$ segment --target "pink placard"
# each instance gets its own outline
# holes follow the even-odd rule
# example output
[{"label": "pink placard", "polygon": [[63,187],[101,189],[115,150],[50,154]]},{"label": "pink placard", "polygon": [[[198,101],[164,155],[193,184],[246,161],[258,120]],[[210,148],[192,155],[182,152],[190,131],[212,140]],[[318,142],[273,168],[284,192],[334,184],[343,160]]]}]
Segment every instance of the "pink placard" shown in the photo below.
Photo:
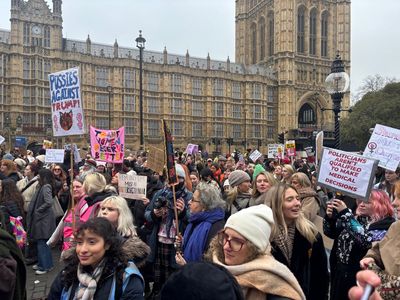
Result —
[{"label": "pink placard", "polygon": [[90,125],[90,131],[91,151],[92,157],[96,160],[115,163],[122,163],[124,158],[124,153],[125,143],[124,139],[125,135],[125,131],[124,126],[116,130],[107,130],[95,128]]}]

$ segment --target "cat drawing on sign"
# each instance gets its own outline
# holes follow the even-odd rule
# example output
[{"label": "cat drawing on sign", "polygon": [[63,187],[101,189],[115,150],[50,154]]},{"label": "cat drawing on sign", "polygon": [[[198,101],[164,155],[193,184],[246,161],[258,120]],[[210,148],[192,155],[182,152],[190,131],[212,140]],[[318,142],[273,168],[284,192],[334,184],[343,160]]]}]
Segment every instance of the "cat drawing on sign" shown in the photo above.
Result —
[{"label": "cat drawing on sign", "polygon": [[72,127],[73,123],[73,113],[71,109],[69,112],[63,112],[65,113],[60,112],[60,125],[63,130],[67,131]]}]

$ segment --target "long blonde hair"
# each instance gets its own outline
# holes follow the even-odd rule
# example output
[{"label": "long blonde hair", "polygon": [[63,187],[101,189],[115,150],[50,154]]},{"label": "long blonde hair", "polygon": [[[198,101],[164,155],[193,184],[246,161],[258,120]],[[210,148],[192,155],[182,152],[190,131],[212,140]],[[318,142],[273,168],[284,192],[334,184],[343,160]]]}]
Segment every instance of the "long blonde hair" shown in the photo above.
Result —
[{"label": "long blonde hair", "polygon": [[[267,193],[266,199],[270,201],[272,212],[273,210],[274,219],[275,223],[272,229],[270,241],[274,240],[280,233],[279,226],[283,227],[285,235],[288,235],[287,225],[284,218],[283,210],[283,206],[286,190],[291,189],[297,191],[294,187],[285,183],[279,183],[273,186]],[[301,211],[298,217],[295,221],[296,228],[300,233],[303,236],[311,243],[315,242],[318,231],[314,224],[307,220],[302,211]]]},{"label": "long blonde hair", "polygon": [[[114,195],[116,196],[111,196],[106,198],[102,201],[101,206],[105,205],[105,204],[109,203],[118,209],[119,214],[118,219],[117,231],[121,236],[126,237],[135,236],[137,235],[132,214],[129,208],[126,200],[122,197]],[[101,216],[101,209],[99,212],[99,216]]]},{"label": "long blonde hair", "polygon": [[261,195],[259,191],[257,189],[257,179],[260,175],[264,175],[266,178],[271,187],[277,183],[278,182],[275,178],[272,173],[266,171],[262,171],[254,178],[252,189],[253,187],[252,194],[253,198],[256,198]]}]

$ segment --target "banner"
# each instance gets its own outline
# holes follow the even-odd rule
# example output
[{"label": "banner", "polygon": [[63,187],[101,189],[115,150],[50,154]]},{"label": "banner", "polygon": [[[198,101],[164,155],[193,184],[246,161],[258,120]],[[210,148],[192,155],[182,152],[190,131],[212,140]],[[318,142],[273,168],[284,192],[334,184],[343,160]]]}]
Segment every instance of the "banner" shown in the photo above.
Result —
[{"label": "banner", "polygon": [[318,174],[318,183],[330,189],[337,190],[358,199],[368,200],[369,194],[372,187],[376,169],[379,161],[371,159],[359,155],[325,147],[323,150],[320,167]]},{"label": "banner", "polygon": [[127,174],[122,174],[118,173],[118,186],[119,196],[130,199],[141,199],[146,198],[147,176],[142,176]]},{"label": "banner", "polygon": [[278,158],[283,159],[284,147],[284,145],[282,144],[268,144],[268,158]]},{"label": "banner", "polygon": [[285,145],[287,156],[291,157],[295,157],[296,155],[296,150],[295,141],[293,140],[290,140],[286,141]]},{"label": "banner", "polygon": [[85,133],[84,126],[83,104],[81,100],[80,80],[79,73],[79,67],[69,69],[54,73],[48,75],[50,88],[53,134],[55,136],[59,136],[80,135]]},{"label": "banner", "polygon": [[46,150],[45,159],[45,163],[63,163],[64,161],[64,149],[48,149]]},{"label": "banner", "polygon": [[166,160],[167,171],[168,183],[171,185],[177,184],[178,180],[175,167],[175,159],[173,145],[173,139],[170,131],[168,128],[165,120],[162,120],[164,138],[165,146],[165,150],[167,161]]},{"label": "banner", "polygon": [[158,173],[162,173],[165,165],[165,155],[164,151],[155,147],[149,145],[149,151],[147,161],[147,167],[152,170]]},{"label": "banner", "polygon": [[95,160],[97,160],[115,163],[122,163],[124,158],[125,143],[124,140],[124,126],[116,130],[108,130],[98,129],[91,126],[90,127],[91,154]]},{"label": "banner", "polygon": [[386,126],[376,124],[375,128],[365,149],[363,156],[373,158],[379,160],[379,166],[392,171],[396,171],[396,169],[399,165],[400,161],[400,130]]},{"label": "banner", "polygon": [[187,154],[191,154],[193,155],[197,153],[198,153],[198,145],[194,144],[190,144],[190,142],[187,146],[187,147],[185,151]]},{"label": "banner", "polygon": [[255,164],[256,162],[262,155],[258,150],[254,150],[249,156],[250,160],[251,159]]}]

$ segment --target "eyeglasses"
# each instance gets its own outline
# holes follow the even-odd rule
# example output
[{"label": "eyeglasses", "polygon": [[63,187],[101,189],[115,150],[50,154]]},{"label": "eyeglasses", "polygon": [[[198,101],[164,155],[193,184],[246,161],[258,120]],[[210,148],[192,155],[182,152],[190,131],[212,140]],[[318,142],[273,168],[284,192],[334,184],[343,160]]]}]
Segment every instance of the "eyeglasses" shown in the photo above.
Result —
[{"label": "eyeglasses", "polygon": [[229,236],[224,232],[220,232],[219,234],[218,232],[218,241],[221,246],[226,246],[224,245],[228,242],[229,243],[229,247],[231,248],[233,252],[239,252],[242,248],[246,241],[241,240],[236,238],[230,238],[229,240]]}]

